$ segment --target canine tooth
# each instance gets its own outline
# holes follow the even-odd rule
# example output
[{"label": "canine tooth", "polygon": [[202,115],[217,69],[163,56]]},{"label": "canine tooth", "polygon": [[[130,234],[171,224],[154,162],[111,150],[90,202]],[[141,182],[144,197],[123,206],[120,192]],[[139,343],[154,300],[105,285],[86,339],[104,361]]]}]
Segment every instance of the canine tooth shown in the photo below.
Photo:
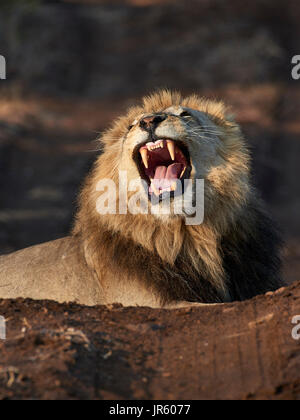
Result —
[{"label": "canine tooth", "polygon": [[140,152],[141,154],[144,166],[148,169],[148,151],[146,149],[142,149]]},{"label": "canine tooth", "polygon": [[177,187],[177,182],[173,182],[171,186],[171,191],[176,191]]},{"label": "canine tooth", "polygon": [[175,161],[175,146],[173,141],[167,141],[167,146],[172,160]]},{"label": "canine tooth", "polygon": [[180,176],[180,178],[182,178],[186,170],[186,167],[185,167],[182,172]]},{"label": "canine tooth", "polygon": [[152,181],[151,184],[151,186],[156,196],[158,197],[160,194],[159,190],[156,188],[155,184],[156,183]]}]

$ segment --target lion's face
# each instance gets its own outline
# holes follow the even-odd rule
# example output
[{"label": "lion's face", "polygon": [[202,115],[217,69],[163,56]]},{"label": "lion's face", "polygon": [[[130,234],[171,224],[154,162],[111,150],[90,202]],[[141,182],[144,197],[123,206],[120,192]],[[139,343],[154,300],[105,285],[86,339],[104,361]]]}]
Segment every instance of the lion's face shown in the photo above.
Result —
[{"label": "lion's face", "polygon": [[[164,94],[167,98],[162,98],[159,94],[148,99],[143,108],[132,109],[127,116],[118,121],[117,125],[108,133],[106,144],[110,146],[110,138],[113,138],[113,145],[119,147],[117,156],[112,163],[113,167],[127,173],[128,181],[137,180],[145,200],[150,200],[153,205],[164,206],[166,201],[175,203],[187,194],[192,196],[190,201],[192,206],[195,181],[199,179],[206,181],[205,192],[208,206],[216,199],[212,195],[231,194],[242,193],[246,191],[242,184],[248,184],[248,155],[236,124],[226,120],[224,105],[213,102],[204,101],[196,97],[174,100],[171,94]],[[186,190],[187,180],[191,180],[192,190]],[[225,193],[224,188],[231,189]]]},{"label": "lion's face", "polygon": [[[217,136],[218,128],[201,112],[180,106],[173,106],[160,112],[140,115],[132,122],[125,141],[124,160],[128,161],[133,159],[137,167],[140,177],[146,181],[149,187],[148,192],[149,197],[154,195],[162,199],[167,195],[163,193],[173,193],[176,197],[177,182],[190,178],[205,178],[210,167],[215,164],[218,156],[217,150],[220,142]],[[184,193],[184,183],[182,183],[180,191]]]}]

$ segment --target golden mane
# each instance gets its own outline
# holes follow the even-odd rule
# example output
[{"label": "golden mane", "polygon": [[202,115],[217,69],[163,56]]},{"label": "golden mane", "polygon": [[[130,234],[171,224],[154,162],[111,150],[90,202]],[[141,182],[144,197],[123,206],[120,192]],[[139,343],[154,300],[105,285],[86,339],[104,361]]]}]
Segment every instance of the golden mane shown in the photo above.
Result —
[{"label": "golden mane", "polygon": [[[81,191],[79,202],[79,208],[74,227],[73,234],[83,242],[86,259],[90,267],[95,270],[100,280],[107,277],[107,272],[126,281],[135,278],[153,291],[163,304],[171,301],[182,300],[210,302],[222,302],[234,293],[229,291],[229,277],[224,260],[224,237],[238,246],[239,242],[257,234],[257,219],[261,206],[249,181],[250,163],[250,156],[239,127],[235,122],[223,103],[204,99],[194,95],[184,99],[178,92],[161,91],[144,98],[142,105],[130,109],[126,115],[115,121],[110,129],[105,132],[101,138],[103,152],[97,160]],[[203,112],[217,125],[221,133],[222,145],[219,150],[220,164],[212,168],[207,177],[205,190],[206,210],[204,223],[199,226],[186,226],[181,218],[162,220],[150,215],[98,215],[96,208],[97,195],[96,186],[99,179],[111,178],[118,184],[118,164],[123,148],[123,138],[133,120],[145,113],[160,112],[170,107],[179,105]]]}]

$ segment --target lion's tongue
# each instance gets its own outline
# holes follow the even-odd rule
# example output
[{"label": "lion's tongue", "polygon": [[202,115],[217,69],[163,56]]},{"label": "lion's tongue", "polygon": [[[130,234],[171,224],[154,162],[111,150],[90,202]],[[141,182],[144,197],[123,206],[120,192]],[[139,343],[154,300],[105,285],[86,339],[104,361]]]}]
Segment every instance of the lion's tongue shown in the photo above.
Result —
[{"label": "lion's tongue", "polygon": [[[171,190],[172,184],[175,182],[173,181],[179,179],[183,169],[184,165],[180,163],[175,163],[167,167],[165,166],[159,166],[156,168],[154,178],[152,182],[157,191],[160,191]],[[153,185],[150,188],[150,193],[154,192],[153,191]]]}]

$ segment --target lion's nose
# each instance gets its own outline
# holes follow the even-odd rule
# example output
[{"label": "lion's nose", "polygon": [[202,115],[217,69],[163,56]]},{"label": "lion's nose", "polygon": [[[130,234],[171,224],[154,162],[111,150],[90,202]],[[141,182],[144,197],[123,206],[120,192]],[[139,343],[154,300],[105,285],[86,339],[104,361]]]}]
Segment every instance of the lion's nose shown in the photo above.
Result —
[{"label": "lion's nose", "polygon": [[158,125],[163,121],[166,119],[166,115],[160,114],[162,115],[154,115],[148,116],[144,118],[140,121],[140,124],[141,128],[148,130],[155,128]]}]

